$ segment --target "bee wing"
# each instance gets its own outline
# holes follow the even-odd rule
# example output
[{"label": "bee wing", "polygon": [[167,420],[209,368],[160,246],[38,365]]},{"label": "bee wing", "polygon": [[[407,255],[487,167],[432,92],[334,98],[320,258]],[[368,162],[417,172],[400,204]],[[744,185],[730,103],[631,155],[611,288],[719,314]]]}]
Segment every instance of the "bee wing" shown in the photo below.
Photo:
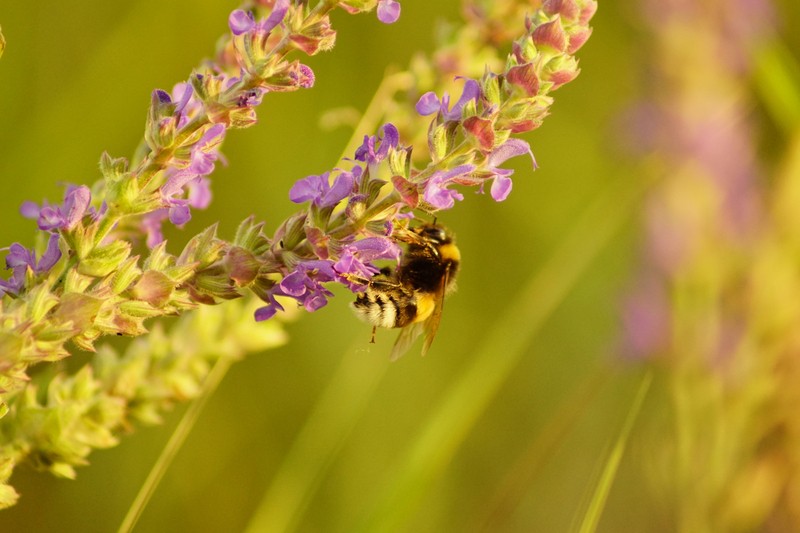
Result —
[{"label": "bee wing", "polygon": [[426,334],[422,350],[422,356],[426,355],[434,339],[439,327],[443,309],[445,293],[445,289],[449,277],[449,273],[444,276],[435,296],[435,302],[434,309],[430,317],[423,323]]},{"label": "bee wing", "polygon": [[393,347],[390,357],[390,361],[395,361],[401,357],[407,351],[410,346],[416,339],[424,331],[426,322],[424,323],[415,323],[402,328],[400,333]]}]

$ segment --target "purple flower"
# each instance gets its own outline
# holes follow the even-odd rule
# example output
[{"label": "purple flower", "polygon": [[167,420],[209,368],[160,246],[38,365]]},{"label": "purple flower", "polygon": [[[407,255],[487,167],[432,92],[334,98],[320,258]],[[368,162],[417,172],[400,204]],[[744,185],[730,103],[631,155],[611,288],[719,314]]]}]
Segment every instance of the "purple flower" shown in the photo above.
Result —
[{"label": "purple flower", "polygon": [[53,233],[49,238],[45,252],[37,263],[35,251],[27,249],[18,243],[12,244],[8,249],[9,253],[6,257],[6,268],[12,270],[12,276],[7,280],[0,279],[0,298],[5,293],[17,294],[24,284],[26,273],[29,267],[36,274],[41,274],[50,270],[62,256],[59,246],[59,234]]},{"label": "purple flower", "polygon": [[346,284],[352,290],[363,289],[363,285],[351,281],[346,275],[352,275],[368,279],[380,271],[370,263],[382,259],[387,259],[397,261],[400,256],[400,249],[389,237],[368,237],[343,247],[339,260],[332,266],[339,276],[339,280]]},{"label": "purple flower", "polygon": [[527,153],[531,155],[534,170],[537,166],[535,159],[528,143],[519,139],[510,139],[489,153],[487,160],[488,171],[493,177],[493,181],[490,190],[491,196],[497,201],[502,201],[506,199],[510,192],[512,187],[512,182],[509,176],[513,174],[514,170],[497,168],[498,166],[510,158]]},{"label": "purple flower", "polygon": [[151,249],[163,241],[164,237],[162,231],[162,222],[167,219],[169,215],[169,210],[166,208],[151,211],[143,216],[140,222],[140,228],[146,235],[146,246]]},{"label": "purple flower", "polygon": [[226,129],[223,124],[217,123],[208,128],[199,141],[192,147],[189,167],[189,171],[196,175],[209,175],[214,169],[214,163],[220,157],[219,150],[220,145],[224,139]]},{"label": "purple flower", "polygon": [[290,5],[290,0],[277,0],[269,17],[256,23],[251,12],[238,9],[233,11],[229,17],[229,26],[233,34],[237,36],[246,33],[254,33],[260,35],[265,35],[272,31],[276,26],[282,22],[287,12]]},{"label": "purple flower", "polygon": [[475,165],[469,164],[456,167],[448,171],[438,171],[433,174],[426,184],[424,195],[424,200],[431,205],[438,209],[449,209],[453,207],[456,200],[463,200],[463,195],[457,191],[446,188],[451,184],[458,181],[460,178],[469,174],[475,170]]},{"label": "purple flower", "polygon": [[[210,203],[210,194],[209,181],[204,177],[214,170],[216,160],[221,156],[218,151],[226,131],[225,126],[218,123],[209,127],[199,141],[192,147],[188,163],[185,168],[175,171],[167,180],[160,190],[161,195],[167,209],[167,216],[172,223],[178,226],[183,225],[191,219],[190,207],[203,209]],[[160,225],[165,218],[162,212],[157,215],[148,214],[143,221],[143,227],[148,233],[148,245],[152,242],[156,244],[162,240]],[[189,192],[188,198],[183,197],[187,188]]]},{"label": "purple flower", "polygon": [[[387,157],[389,150],[397,147],[399,142],[399,133],[396,127],[390,123],[386,123],[381,128],[377,136],[364,136],[364,140],[362,144],[355,152],[355,159],[366,163],[372,165],[380,162]],[[374,146],[379,143],[380,145],[377,151]]]},{"label": "purple flower", "polygon": [[258,322],[267,320],[273,317],[279,310],[284,312],[284,307],[276,300],[272,290],[266,294],[269,303],[265,306],[263,306],[255,310],[254,315],[255,320]]},{"label": "purple flower", "polygon": [[97,212],[90,208],[91,192],[87,186],[75,186],[69,185],[66,191],[64,202],[62,206],[50,205],[45,202],[40,209],[34,202],[24,202],[20,209],[21,214],[27,218],[37,219],[37,225],[42,231],[72,230],[86,214],[98,216]]},{"label": "purple flower", "polygon": [[290,78],[293,80],[293,85],[302,88],[310,88],[314,86],[315,80],[315,75],[312,69],[306,65],[296,62],[291,69],[289,73]]},{"label": "purple flower", "polygon": [[313,312],[327,304],[327,299],[334,295],[321,284],[336,280],[337,275],[333,268],[333,262],[325,260],[310,260],[298,264],[293,271],[284,277],[282,281],[270,289],[267,295],[268,305],[256,310],[255,315],[257,322],[269,319],[279,310],[283,310],[282,306],[276,301],[275,296],[284,296],[293,298],[309,312]]},{"label": "purple flower", "polygon": [[377,11],[377,15],[379,20],[384,23],[389,24],[396,22],[400,15],[401,7],[398,1],[392,0],[378,0]]},{"label": "purple flower", "polygon": [[321,175],[311,175],[296,182],[290,191],[289,196],[291,200],[296,203],[302,203],[310,200],[315,206],[322,208],[333,206],[346,197],[352,192],[356,179],[355,173],[340,171],[339,175],[335,179],[332,186],[329,182],[330,172],[326,172]]},{"label": "purple flower", "polygon": [[418,101],[415,107],[417,112],[424,117],[439,112],[447,120],[454,121],[461,120],[463,107],[471,101],[477,101],[481,94],[481,90],[477,81],[473,79],[467,79],[464,86],[461,96],[452,109],[449,109],[450,98],[449,94],[445,92],[440,101],[434,92],[425,93]]},{"label": "purple flower", "polygon": [[203,110],[203,104],[195,95],[193,87],[190,83],[182,82],[175,85],[172,92],[172,97],[176,104],[174,115],[176,118],[176,127],[179,129],[183,127],[195,116]]}]

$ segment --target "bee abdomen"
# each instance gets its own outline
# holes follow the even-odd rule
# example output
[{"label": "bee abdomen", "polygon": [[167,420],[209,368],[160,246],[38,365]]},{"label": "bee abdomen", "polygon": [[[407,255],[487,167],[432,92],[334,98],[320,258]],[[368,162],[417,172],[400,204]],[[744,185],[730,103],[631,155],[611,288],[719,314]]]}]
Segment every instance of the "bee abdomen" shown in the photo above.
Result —
[{"label": "bee abdomen", "polygon": [[366,292],[359,294],[352,305],[357,314],[365,321],[378,327],[391,328],[403,327],[413,322],[417,314],[417,307],[413,295],[398,291],[391,293],[378,291],[368,288]]}]

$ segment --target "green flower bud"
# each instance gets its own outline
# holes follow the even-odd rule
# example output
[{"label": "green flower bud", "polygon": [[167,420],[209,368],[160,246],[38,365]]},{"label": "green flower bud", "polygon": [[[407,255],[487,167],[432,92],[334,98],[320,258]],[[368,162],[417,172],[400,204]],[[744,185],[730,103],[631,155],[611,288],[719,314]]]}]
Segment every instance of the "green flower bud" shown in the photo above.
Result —
[{"label": "green flower bud", "polygon": [[115,241],[107,245],[95,247],[86,257],[82,259],[78,265],[78,271],[82,274],[99,277],[103,277],[118,269],[121,264],[130,256],[131,244],[124,241]]}]

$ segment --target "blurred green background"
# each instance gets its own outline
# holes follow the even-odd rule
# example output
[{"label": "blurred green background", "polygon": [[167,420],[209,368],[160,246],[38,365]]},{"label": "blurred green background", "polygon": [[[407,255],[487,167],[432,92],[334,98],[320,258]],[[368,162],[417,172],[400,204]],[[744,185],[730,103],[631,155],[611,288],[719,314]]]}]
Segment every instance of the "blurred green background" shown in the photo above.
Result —
[{"label": "blurred green background", "polygon": [[[637,1],[601,2],[592,39],[579,53],[582,71],[578,80],[555,93],[555,104],[543,127],[527,135],[541,168],[535,173],[519,158],[513,194],[503,203],[472,195],[440,219],[456,233],[464,260],[457,293],[449,299],[439,334],[427,359],[412,353],[394,364],[386,359],[396,332],[379,332],[377,345],[369,345],[369,327],[353,318],[343,291],[323,309],[286,325],[292,340],[282,348],[249,357],[232,368],[204,412],[140,520],[138,532],[243,531],[279,471],[288,482],[279,494],[299,494],[303,503],[292,516],[295,531],[491,531],[567,531],[581,519],[642,377],[637,369],[616,366],[619,298],[637,258],[637,191],[641,189],[640,173],[617,142],[622,112],[640,95],[647,62],[647,34],[640,23]],[[102,151],[129,157],[141,137],[150,91],[184,80],[201,58],[209,56],[236,2],[134,0],[122,3],[85,0],[71,3],[0,3],[0,23],[8,43],[0,65],[0,243],[32,243],[34,224],[16,214],[23,200],[61,199],[61,182],[90,184],[98,178],[97,161]],[[339,35],[335,50],[310,59],[318,80],[313,90],[266,96],[256,127],[230,133],[222,150],[230,163],[213,174],[214,201],[208,211],[196,212],[186,231],[169,234],[176,252],[189,235],[219,220],[221,235],[231,239],[240,220],[253,213],[273,228],[295,210],[287,191],[296,179],[334,167],[351,132],[347,130],[322,131],[317,118],[329,109],[348,105],[364,110],[388,65],[406,65],[413,51],[430,49],[437,22],[458,17],[458,2],[403,1],[402,19],[391,27],[379,23],[373,15],[353,17],[337,12],[332,19]],[[117,528],[186,406],[179,406],[160,427],[138,428],[116,448],[94,452],[74,482],[20,468],[11,480],[22,495],[19,505],[0,513],[0,531],[112,531]],[[600,531],[668,531],[672,527],[645,486],[640,458],[648,453],[632,439],[599,526]],[[781,5],[782,17],[797,21],[800,8],[788,0]],[[302,443],[295,442],[309,419],[321,421]],[[660,409],[649,402],[642,417]],[[797,32],[788,45],[800,49]]]}]

